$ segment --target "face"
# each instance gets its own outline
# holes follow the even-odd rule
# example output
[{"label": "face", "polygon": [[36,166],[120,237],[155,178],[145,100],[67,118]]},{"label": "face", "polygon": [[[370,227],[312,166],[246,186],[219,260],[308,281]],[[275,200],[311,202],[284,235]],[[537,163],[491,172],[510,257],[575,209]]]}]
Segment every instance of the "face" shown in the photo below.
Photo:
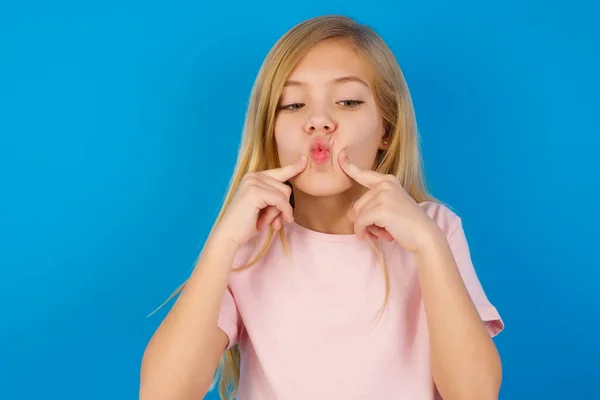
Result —
[{"label": "face", "polygon": [[378,150],[383,148],[382,143],[384,132],[382,117],[376,106],[367,67],[349,44],[341,41],[327,41],[319,44],[303,57],[288,78],[280,99],[275,128],[275,137],[281,165],[291,164],[305,154],[310,161],[302,173],[291,180],[293,188],[314,196],[332,196],[350,189],[355,183],[343,172],[338,163],[338,154],[344,149],[352,162],[365,169],[372,169]]}]

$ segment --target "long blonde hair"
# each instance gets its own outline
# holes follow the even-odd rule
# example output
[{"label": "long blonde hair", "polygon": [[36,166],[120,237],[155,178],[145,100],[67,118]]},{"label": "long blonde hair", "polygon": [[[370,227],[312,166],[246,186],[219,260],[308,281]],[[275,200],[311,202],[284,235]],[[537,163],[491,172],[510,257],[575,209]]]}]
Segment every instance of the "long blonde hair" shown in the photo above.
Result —
[{"label": "long blonde hair", "polygon": [[[338,39],[346,41],[353,46],[357,53],[371,68],[374,97],[382,117],[389,146],[385,151],[380,150],[374,168],[378,172],[395,175],[408,193],[418,202],[435,200],[426,191],[422,170],[418,131],[411,97],[402,72],[391,50],[373,29],[344,16],[331,15],[315,17],[300,23],[284,34],[271,49],[261,67],[251,92],[238,158],[223,205],[217,217],[215,225],[220,221],[246,172],[270,169],[280,167],[274,136],[274,128],[278,103],[286,79],[300,59],[315,45],[324,40]],[[234,399],[239,381],[240,365],[240,348],[236,344],[223,354],[210,389],[218,382],[221,399]],[[245,268],[255,264],[269,247],[274,231],[269,230],[267,239],[260,252]],[[169,298],[176,296],[184,288],[185,282]],[[284,230],[280,230],[280,238],[285,247]],[[387,300],[387,270],[384,265]]]}]

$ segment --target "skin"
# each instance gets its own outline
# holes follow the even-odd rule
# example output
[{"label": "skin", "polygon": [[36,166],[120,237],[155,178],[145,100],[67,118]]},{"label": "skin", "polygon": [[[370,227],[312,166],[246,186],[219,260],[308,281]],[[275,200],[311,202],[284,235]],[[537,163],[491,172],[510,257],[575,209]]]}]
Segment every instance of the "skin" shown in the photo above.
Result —
[{"label": "skin", "polygon": [[[350,46],[340,41],[326,41],[312,49],[291,73],[281,98],[281,108],[276,119],[275,136],[282,165],[290,164],[303,155],[308,156],[308,164],[300,174],[290,180],[294,188],[295,203],[294,218],[301,225],[317,231],[342,234],[355,233],[360,238],[377,238],[396,242],[414,255],[417,265],[430,333],[432,376],[444,400],[497,399],[501,381],[501,367],[499,355],[467,291],[444,233],[406,192],[393,175],[385,175],[371,170],[378,149],[385,149],[385,139],[381,116],[376,107],[369,79],[368,69]],[[331,144],[331,155],[327,163],[320,165],[310,159],[310,143],[317,136]],[[274,226],[278,229],[282,224],[276,216]],[[355,81],[341,78],[354,77],[365,83]],[[357,105],[346,100],[360,100]]]},{"label": "skin", "polygon": [[[444,400],[497,399],[501,380],[500,360],[494,344],[481,321],[465,287],[444,234],[404,190],[395,178],[371,170],[378,149],[385,149],[382,121],[374,103],[366,67],[346,43],[329,41],[316,46],[299,64],[289,78],[300,83],[287,86],[281,100],[281,105],[298,104],[278,111],[275,135],[282,166],[274,170],[248,173],[241,182],[227,211],[208,239],[187,285],[151,339],[144,354],[141,371],[140,400],[200,399],[206,392],[220,356],[228,344],[228,337],[216,326],[234,255],[245,242],[269,226],[279,230],[284,223],[296,222],[317,231],[344,234],[353,232],[361,238],[374,237],[396,242],[415,256],[430,335],[432,376]],[[308,156],[311,139],[318,136],[332,146],[328,163],[316,165]],[[368,85],[357,82],[336,82],[337,78],[354,76]],[[286,181],[294,185],[295,209],[291,209],[289,202],[291,191]],[[358,104],[342,102],[349,99],[364,101]]]},{"label": "skin", "polygon": [[[289,76],[281,97],[275,127],[275,137],[281,164],[285,165],[293,162],[305,154],[309,161],[305,170],[291,181],[294,188],[295,208],[294,215],[297,222],[315,230],[332,233],[353,233],[353,225],[345,214],[352,202],[364,189],[345,174],[336,160],[343,148],[360,168],[369,168],[373,165],[378,149],[383,149],[384,127],[371,88],[368,69],[349,46],[339,41],[326,41],[316,46],[306,54]],[[311,160],[309,149],[313,138],[320,138],[330,144],[331,150],[328,162],[320,166]]]},{"label": "skin", "polygon": [[290,188],[284,183],[305,169],[306,159],[300,158],[297,162],[272,170],[246,174],[224,216],[212,232],[184,289],[167,315],[153,335],[144,352],[141,368],[139,396],[140,400],[187,400],[203,398],[207,392],[219,359],[228,344],[228,337],[217,325],[222,301],[225,293],[234,256],[241,245],[274,222],[277,217],[289,222],[293,221],[293,211],[289,203]]}]

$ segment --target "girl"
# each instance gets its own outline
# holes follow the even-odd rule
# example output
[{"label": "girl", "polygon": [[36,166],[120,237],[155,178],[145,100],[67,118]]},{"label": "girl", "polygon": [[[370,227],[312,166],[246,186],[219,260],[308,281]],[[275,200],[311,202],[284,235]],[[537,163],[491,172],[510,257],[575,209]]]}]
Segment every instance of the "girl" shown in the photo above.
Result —
[{"label": "girl", "polygon": [[460,217],[425,192],[421,170],[416,124],[409,91],[393,54],[374,31],[343,16],[326,16],[305,21],[287,32],[275,45],[264,62],[252,92],[238,162],[225,203],[185,288],[149,343],[142,361],[140,399],[201,399],[219,379],[221,398],[242,400],[403,399],[485,400],[498,398],[501,379],[500,359],[491,337],[503,330],[503,323],[493,305],[488,301],[474,270]]}]

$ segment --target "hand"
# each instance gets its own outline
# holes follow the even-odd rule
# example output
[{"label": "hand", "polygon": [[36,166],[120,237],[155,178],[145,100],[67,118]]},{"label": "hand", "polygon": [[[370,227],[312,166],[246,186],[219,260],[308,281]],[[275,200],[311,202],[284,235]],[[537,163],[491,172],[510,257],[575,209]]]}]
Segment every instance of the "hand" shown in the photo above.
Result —
[{"label": "hand", "polygon": [[297,162],[283,167],[257,172],[249,172],[244,176],[219,224],[218,229],[219,234],[234,242],[238,247],[246,242],[270,225],[277,231],[281,228],[284,220],[290,223],[294,221],[292,208],[290,204],[291,189],[285,182],[300,173],[306,168],[307,162],[306,156],[302,156]]},{"label": "hand", "polygon": [[342,150],[338,160],[343,171],[354,180],[368,189],[353,205],[348,212],[348,216],[354,223],[354,231],[361,240],[368,236],[374,238],[380,238],[390,242],[394,240],[409,252],[416,253],[430,236],[432,232],[437,232],[438,227],[403,188],[396,176],[382,174],[372,170],[363,170],[349,161],[347,155]]}]

